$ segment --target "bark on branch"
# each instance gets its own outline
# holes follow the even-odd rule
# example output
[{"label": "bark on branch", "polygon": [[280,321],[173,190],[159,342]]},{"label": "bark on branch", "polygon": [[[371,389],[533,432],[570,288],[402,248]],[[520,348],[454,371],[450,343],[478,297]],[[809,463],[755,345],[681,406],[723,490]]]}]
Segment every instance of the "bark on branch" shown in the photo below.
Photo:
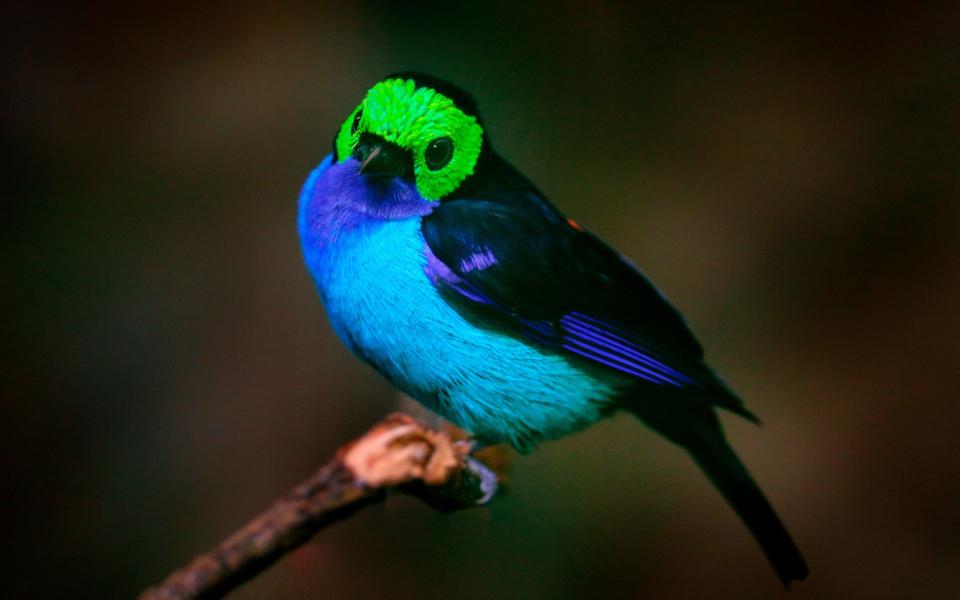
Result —
[{"label": "bark on branch", "polygon": [[327,525],[345,518],[363,507],[384,500],[387,489],[396,488],[420,498],[435,509],[447,512],[485,504],[497,490],[497,474],[469,455],[469,443],[453,440],[448,433],[431,430],[408,415],[395,414],[386,418],[361,437],[341,448],[333,459],[272,506],[213,549],[199,556],[188,565],[172,573],[160,584],[147,590],[140,596],[141,600],[165,600],[221,597],[265,569]]}]

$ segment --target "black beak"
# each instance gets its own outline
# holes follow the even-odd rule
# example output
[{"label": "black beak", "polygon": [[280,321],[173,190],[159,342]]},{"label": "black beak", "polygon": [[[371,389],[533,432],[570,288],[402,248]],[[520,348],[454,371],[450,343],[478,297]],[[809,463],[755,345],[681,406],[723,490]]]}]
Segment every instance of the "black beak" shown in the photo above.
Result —
[{"label": "black beak", "polygon": [[353,154],[360,162],[359,173],[373,177],[384,177],[403,176],[407,171],[410,160],[409,154],[396,145],[381,139],[361,138]]}]

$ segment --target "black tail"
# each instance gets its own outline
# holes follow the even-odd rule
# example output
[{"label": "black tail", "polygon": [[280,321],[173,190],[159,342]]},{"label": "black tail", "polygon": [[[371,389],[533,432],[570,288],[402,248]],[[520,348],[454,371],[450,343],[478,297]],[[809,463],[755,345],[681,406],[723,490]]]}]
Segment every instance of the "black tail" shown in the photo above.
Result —
[{"label": "black tail", "polygon": [[755,537],[784,585],[788,585],[792,580],[805,580],[809,571],[805,561],[786,529],[761,491],[735,453],[725,440],[722,433],[718,431],[684,444],[690,454],[733,508]]},{"label": "black tail", "polygon": [[695,396],[675,395],[666,398],[654,399],[634,399],[623,405],[652,428],[687,450],[747,526],[761,547],[784,585],[794,580],[804,580],[809,573],[806,563],[784,526],[759,488],[726,440],[720,422],[709,402]]}]

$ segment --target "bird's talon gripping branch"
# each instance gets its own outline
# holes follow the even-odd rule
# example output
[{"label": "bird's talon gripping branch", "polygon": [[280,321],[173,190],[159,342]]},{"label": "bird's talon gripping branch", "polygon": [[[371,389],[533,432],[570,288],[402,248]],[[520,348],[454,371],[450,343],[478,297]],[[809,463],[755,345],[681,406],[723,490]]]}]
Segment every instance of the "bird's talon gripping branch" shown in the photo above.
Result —
[{"label": "bird's talon gripping branch", "polygon": [[499,478],[496,472],[495,472],[479,460],[471,456],[466,456],[466,468],[476,474],[479,479],[479,488],[484,495],[475,501],[476,505],[481,506],[490,502],[498,490],[499,486]]}]

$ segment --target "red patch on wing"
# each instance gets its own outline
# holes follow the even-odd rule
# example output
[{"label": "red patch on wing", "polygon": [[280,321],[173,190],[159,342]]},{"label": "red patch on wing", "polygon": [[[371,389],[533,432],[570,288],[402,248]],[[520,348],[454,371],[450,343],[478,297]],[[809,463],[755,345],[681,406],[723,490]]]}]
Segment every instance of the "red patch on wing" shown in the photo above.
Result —
[{"label": "red patch on wing", "polygon": [[567,218],[567,223],[573,228],[577,230],[577,231],[584,232],[584,229],[577,222],[570,218]]}]

